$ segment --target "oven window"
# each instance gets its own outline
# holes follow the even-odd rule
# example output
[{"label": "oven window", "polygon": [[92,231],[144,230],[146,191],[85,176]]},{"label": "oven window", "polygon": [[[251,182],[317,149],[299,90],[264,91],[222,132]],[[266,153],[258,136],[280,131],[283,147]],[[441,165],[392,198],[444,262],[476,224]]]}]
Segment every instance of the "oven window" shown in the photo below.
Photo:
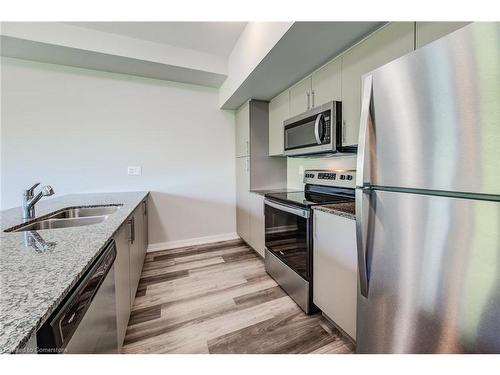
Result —
[{"label": "oven window", "polygon": [[271,252],[306,280],[309,280],[308,269],[308,258],[307,235],[308,219],[265,205],[265,244],[267,248]]},{"label": "oven window", "polygon": [[303,123],[299,125],[295,125],[285,128],[285,149],[293,149],[302,147],[307,146],[316,145],[317,143],[314,130],[316,117],[312,117],[308,119],[308,121]]}]

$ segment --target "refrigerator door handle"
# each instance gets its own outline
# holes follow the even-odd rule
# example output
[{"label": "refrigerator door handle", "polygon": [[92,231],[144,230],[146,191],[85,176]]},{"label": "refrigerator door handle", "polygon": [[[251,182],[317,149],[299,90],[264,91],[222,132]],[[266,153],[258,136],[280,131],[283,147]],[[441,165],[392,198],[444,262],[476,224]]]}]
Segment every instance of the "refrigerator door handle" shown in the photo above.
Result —
[{"label": "refrigerator door handle", "polygon": [[368,145],[367,140],[368,130],[372,125],[371,105],[372,97],[372,84],[373,80],[372,75],[368,75],[363,78],[362,97],[362,101],[360,121],[360,129],[358,143],[358,151],[356,175],[356,186],[361,187],[365,186],[365,180],[371,181],[368,175],[367,177],[366,169],[370,162],[368,159],[370,154],[367,148]]},{"label": "refrigerator door handle", "polygon": [[360,291],[361,295],[368,298],[368,291],[369,285],[367,263],[367,254],[366,250],[367,246],[368,220],[370,200],[370,190],[360,188],[356,188],[355,204],[356,220],[356,232],[357,248],[358,268]]}]

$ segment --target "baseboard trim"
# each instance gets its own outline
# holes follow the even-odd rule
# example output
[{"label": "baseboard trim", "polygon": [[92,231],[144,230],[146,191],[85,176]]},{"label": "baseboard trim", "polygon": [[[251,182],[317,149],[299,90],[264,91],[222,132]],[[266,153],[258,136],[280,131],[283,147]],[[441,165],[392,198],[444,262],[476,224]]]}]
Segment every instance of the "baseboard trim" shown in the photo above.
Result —
[{"label": "baseboard trim", "polygon": [[163,243],[154,243],[148,245],[147,252],[152,252],[171,249],[181,247],[190,246],[208,243],[223,241],[235,240],[240,238],[237,233],[233,232],[234,233],[226,233],[217,235],[201,237],[182,240],[162,242]]}]

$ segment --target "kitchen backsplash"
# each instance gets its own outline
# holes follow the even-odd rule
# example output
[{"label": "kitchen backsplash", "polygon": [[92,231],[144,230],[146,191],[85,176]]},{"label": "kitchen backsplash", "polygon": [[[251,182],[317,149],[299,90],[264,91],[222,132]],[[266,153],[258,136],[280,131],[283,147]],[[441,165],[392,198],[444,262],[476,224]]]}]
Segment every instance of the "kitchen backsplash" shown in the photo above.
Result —
[{"label": "kitchen backsplash", "polygon": [[309,169],[356,169],[356,156],[349,156],[341,157],[330,156],[326,157],[301,157],[287,158],[287,189],[303,189],[303,180],[304,170]]}]

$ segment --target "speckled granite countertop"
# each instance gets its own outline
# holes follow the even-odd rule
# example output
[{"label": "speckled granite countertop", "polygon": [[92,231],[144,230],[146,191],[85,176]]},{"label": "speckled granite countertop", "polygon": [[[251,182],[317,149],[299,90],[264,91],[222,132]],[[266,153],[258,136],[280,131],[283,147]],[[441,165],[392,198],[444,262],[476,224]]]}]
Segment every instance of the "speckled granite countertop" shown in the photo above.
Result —
[{"label": "speckled granite countertop", "polygon": [[36,231],[46,246],[45,250],[28,245],[26,239],[29,232],[3,232],[8,228],[22,223],[21,208],[14,208],[0,212],[0,353],[13,352],[24,345],[31,336],[52,313],[100,253],[106,243],[126,220],[134,210],[149,193],[145,192],[121,192],[117,193],[74,194],[39,201],[36,208],[37,218],[66,207],[112,204],[124,204],[119,210],[109,216],[104,222],[86,226]]},{"label": "speckled granite countertop", "polygon": [[318,206],[314,206],[313,209],[318,210],[329,213],[344,217],[355,220],[355,202],[349,202],[347,203],[338,203],[327,205]]}]

